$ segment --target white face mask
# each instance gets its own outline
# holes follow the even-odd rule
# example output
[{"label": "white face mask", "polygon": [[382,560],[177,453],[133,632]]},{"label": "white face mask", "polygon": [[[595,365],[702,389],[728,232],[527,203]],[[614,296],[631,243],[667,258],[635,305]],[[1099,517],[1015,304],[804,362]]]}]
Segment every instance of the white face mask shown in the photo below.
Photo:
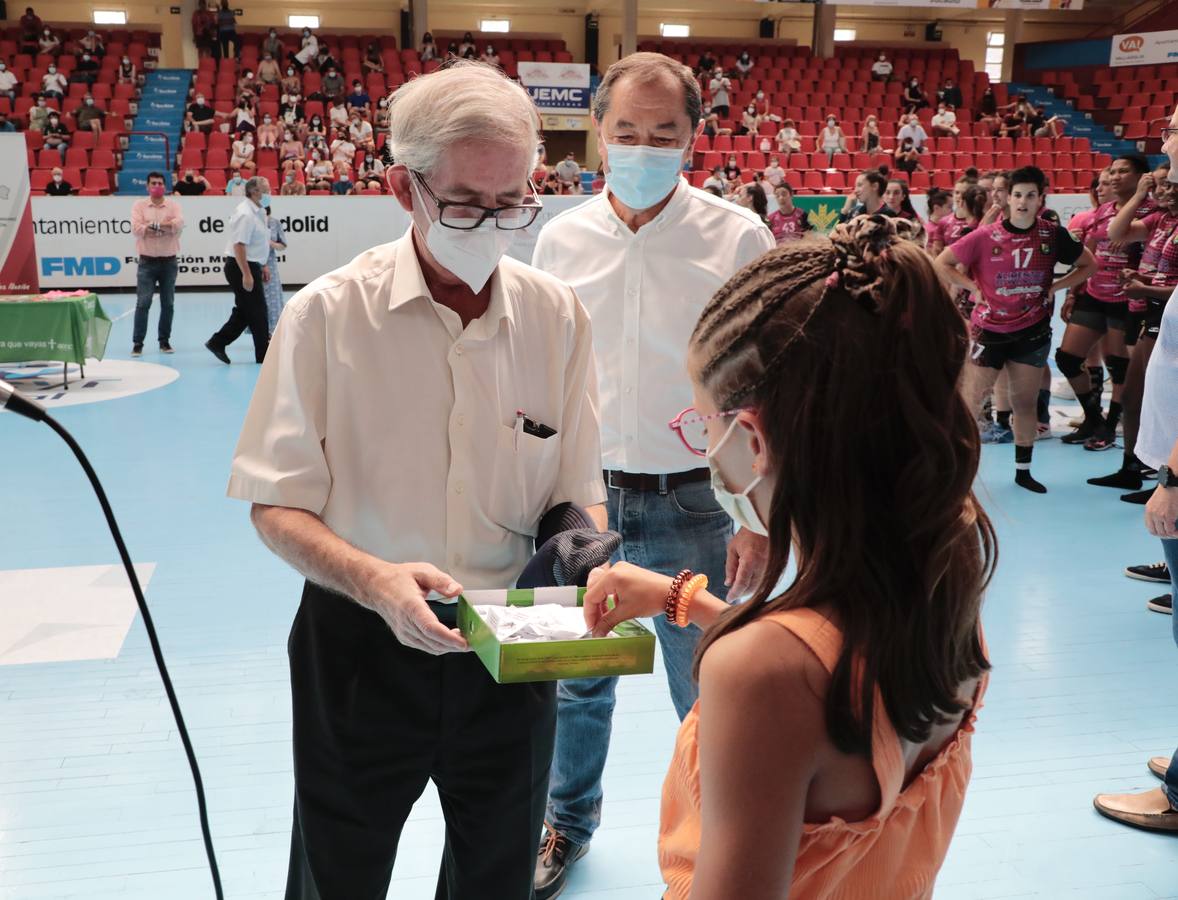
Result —
[{"label": "white face mask", "polygon": [[752,533],[762,536],[768,536],[768,529],[761,519],[750,496],[752,491],[763,481],[764,475],[758,475],[740,494],[734,494],[725,486],[723,478],[716,463],[716,456],[735,430],[739,422],[734,418],[724,436],[707,454],[708,465],[711,471],[711,486],[717,502],[732,519],[737,527],[746,529]]},{"label": "white face mask", "polygon": [[666,197],[676,186],[682,169],[684,148],[659,148],[648,146],[639,146],[607,144],[607,154],[609,169],[605,174],[606,184],[622,203],[634,210],[643,210],[654,206]]},{"label": "white face mask", "polygon": [[[486,285],[502,258],[515,240],[517,232],[498,229],[492,221],[486,221],[476,229],[462,230],[444,227],[427,215],[429,225],[424,236],[428,249],[438,263],[465,283],[476,295]],[[429,208],[415,180],[411,175],[417,199],[423,211]]]}]

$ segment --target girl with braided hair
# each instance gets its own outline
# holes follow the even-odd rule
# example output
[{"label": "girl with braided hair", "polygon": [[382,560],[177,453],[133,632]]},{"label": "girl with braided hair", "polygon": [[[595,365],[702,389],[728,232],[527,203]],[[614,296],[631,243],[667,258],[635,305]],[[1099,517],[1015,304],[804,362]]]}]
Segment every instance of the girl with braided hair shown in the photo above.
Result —
[{"label": "girl with braided hair", "polygon": [[[734,275],[703,311],[691,339],[687,360],[696,406],[671,423],[689,449],[709,462],[716,497],[738,523],[768,536],[769,562],[753,598],[730,609],[688,570],[673,580],[624,563],[591,574],[584,609],[595,634],[605,634],[621,620],[658,614],[707,628],[695,662],[701,697],[684,722],[663,791],[659,854],[669,900],[718,900],[735,897],[864,897],[929,898],[959,815],[971,768],[971,732],[990,669],[978,622],[981,599],[997,555],[994,532],[972,489],[980,452],[977,429],[958,389],[969,335],[910,222],[878,215],[857,217],[824,238],[778,246]],[[797,578],[780,587],[791,552],[797,561]]]}]

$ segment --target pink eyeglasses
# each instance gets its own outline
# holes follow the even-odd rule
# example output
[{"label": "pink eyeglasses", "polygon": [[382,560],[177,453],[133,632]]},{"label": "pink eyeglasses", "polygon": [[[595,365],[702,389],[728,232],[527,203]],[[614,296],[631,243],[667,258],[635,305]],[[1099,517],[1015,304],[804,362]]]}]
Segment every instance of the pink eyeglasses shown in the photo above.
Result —
[{"label": "pink eyeglasses", "polygon": [[688,407],[672,420],[668,425],[678,436],[688,450],[697,456],[706,457],[708,445],[707,434],[707,421],[729,417],[751,409],[743,407],[702,416],[692,407]]}]

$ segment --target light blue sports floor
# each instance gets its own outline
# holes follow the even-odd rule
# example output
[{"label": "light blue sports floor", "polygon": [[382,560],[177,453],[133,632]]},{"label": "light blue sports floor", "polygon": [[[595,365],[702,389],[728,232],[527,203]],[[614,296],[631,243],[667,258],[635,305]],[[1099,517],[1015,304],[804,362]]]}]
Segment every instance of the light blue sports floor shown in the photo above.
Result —
[{"label": "light blue sports floor", "polygon": [[[1038,497],[1012,485],[1012,446],[985,447],[980,489],[1001,537],[1001,562],[984,610],[995,673],[976,731],[974,782],[935,896],[940,900],[1022,897],[1122,900],[1178,898],[1178,839],[1123,828],[1099,817],[1090,806],[1094,793],[1153,788],[1145,761],[1178,745],[1178,657],[1167,617],[1146,611],[1145,602],[1164,588],[1124,578],[1124,565],[1160,560],[1160,546],[1141,527],[1141,508],[1119,502],[1117,491],[1088,487],[1083,479],[1115,469],[1119,453],[1094,454],[1052,440],[1036,445],[1035,474],[1051,491]],[[289,695],[285,642],[299,595],[300,579],[264,549],[251,530],[245,505],[223,497],[231,453],[256,375],[248,335],[229,350],[236,364],[225,368],[201,346],[230,309],[226,294],[185,294],[177,302],[174,357],[159,357],[150,339],[143,361],[175,367],[181,377],[162,388],[122,399],[62,408],[55,413],[84,445],[105,484],[135,560],[155,565],[146,592],[201,763],[227,898],[245,900],[283,896],[292,795]],[[137,615],[115,659],[0,665],[0,899],[211,898],[189,773]],[[658,663],[655,675],[624,679],[619,693],[602,828],[565,894],[583,900],[654,900],[661,895],[655,852],[659,792],[677,726]],[[47,429],[11,415],[0,415],[0,571],[117,564],[116,554],[88,485],[65,446]],[[443,835],[439,807],[428,791],[406,829],[390,897],[432,898]],[[23,593],[19,610],[11,591],[0,599],[0,619],[36,615],[37,591]],[[131,318],[116,321],[109,356],[129,357]],[[133,298],[108,294],[101,299],[113,317],[129,312]],[[772,748],[749,748],[758,765],[772,765]]]}]

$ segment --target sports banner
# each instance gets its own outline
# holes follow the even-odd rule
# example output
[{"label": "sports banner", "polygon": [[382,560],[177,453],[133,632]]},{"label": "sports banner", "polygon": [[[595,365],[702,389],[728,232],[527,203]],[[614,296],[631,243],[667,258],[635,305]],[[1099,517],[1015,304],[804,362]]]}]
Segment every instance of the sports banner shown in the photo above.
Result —
[{"label": "sports banner", "polygon": [[26,294],[39,292],[37,272],[26,143],[22,133],[0,133],[0,293]]},{"label": "sports banner", "polygon": [[518,62],[518,77],[541,113],[573,113],[588,114],[590,105],[590,73],[588,64],[527,62]]},{"label": "sports banner", "polygon": [[1178,30],[1163,31],[1117,35],[1111,39],[1110,66],[1125,66],[1166,63],[1178,60]]}]

